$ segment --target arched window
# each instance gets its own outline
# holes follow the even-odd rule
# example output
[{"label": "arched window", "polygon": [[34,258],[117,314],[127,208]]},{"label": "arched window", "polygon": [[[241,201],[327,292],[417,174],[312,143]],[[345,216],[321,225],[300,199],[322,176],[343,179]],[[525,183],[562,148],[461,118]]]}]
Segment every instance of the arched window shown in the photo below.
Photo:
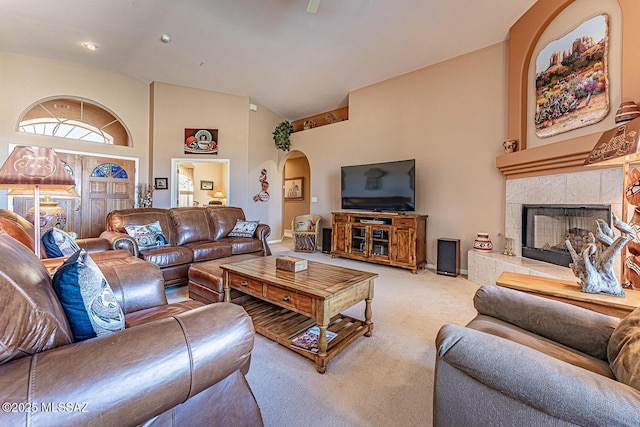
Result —
[{"label": "arched window", "polygon": [[91,142],[124,146],[131,146],[130,133],[119,118],[105,107],[84,98],[59,97],[40,100],[29,108],[19,120],[18,131],[28,133],[72,139]]},{"label": "arched window", "polygon": [[91,174],[92,177],[107,178],[109,177],[123,179],[128,179],[127,171],[119,165],[114,163],[103,163],[94,168]]}]

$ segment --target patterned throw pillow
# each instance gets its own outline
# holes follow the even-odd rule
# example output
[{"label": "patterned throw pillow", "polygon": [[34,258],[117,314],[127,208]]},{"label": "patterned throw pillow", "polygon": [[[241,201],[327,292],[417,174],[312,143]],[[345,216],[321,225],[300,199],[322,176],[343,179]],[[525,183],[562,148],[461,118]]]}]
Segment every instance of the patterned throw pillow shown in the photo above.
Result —
[{"label": "patterned throw pillow", "polygon": [[251,238],[254,234],[257,227],[260,221],[247,221],[237,220],[233,230],[229,232],[228,236],[233,237],[244,237]]},{"label": "patterned throw pillow", "polygon": [[53,287],[65,312],[75,340],[80,341],[125,329],[123,312],[104,276],[96,264],[87,254],[85,250],[80,250],[67,260],[56,272],[53,278]]},{"label": "patterned throw pillow", "polygon": [[66,232],[54,227],[43,235],[42,242],[48,258],[52,258],[70,256],[77,252],[80,249],[76,243]]},{"label": "patterned throw pillow", "polygon": [[163,234],[159,221],[154,222],[149,224],[137,226],[135,225],[125,225],[124,227],[128,234],[137,242],[139,250],[143,251],[155,248],[163,247],[168,245],[167,239]]}]

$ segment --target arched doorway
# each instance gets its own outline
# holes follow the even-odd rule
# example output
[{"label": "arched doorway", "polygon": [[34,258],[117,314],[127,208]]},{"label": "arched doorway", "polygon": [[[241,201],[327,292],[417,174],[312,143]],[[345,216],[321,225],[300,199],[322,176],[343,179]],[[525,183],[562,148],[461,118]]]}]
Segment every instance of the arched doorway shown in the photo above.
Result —
[{"label": "arched doorway", "polygon": [[291,221],[296,216],[310,213],[310,199],[311,201],[310,186],[311,176],[309,163],[305,154],[299,151],[292,151],[285,161],[283,175],[284,182],[283,199],[283,222],[282,227],[285,237],[291,237]]}]

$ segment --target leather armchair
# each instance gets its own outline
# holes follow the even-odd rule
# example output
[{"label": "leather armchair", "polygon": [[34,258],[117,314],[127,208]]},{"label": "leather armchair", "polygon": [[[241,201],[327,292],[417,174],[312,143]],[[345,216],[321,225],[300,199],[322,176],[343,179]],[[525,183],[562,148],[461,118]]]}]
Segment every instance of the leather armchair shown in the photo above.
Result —
[{"label": "leather armchair", "polygon": [[[252,320],[241,307],[226,302],[207,306],[195,301],[167,304],[161,272],[157,266],[138,260],[128,269],[119,264],[105,274],[125,314],[126,330],[72,344],[68,324],[51,286],[51,278],[42,264],[28,249],[5,233],[0,234],[0,293],[3,297],[3,308],[0,314],[0,399],[4,404],[0,417],[0,425],[35,425],[58,426],[79,425],[114,426],[157,425],[262,426],[260,411],[244,376],[249,366],[254,334]],[[144,276],[133,279],[140,270],[139,262],[152,267]]]},{"label": "leather armchair", "polygon": [[587,425],[592,426],[637,425],[639,419],[640,391],[616,379],[608,360],[612,337],[620,320],[579,307],[496,286],[484,286],[477,291],[473,301],[479,315],[466,326],[446,325],[440,330],[436,339],[437,350],[434,387],[434,426],[488,425],[501,426],[526,425]]}]

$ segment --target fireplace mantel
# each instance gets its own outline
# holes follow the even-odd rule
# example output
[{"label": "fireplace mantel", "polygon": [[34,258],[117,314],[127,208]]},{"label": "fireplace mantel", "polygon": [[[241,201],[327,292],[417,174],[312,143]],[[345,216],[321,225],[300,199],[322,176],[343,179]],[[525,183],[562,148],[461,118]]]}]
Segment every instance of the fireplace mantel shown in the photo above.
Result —
[{"label": "fireplace mantel", "polygon": [[496,158],[496,166],[508,179],[576,172],[597,169],[598,167],[592,166],[586,167],[582,166],[585,160],[597,142],[600,134],[596,134],[585,137],[577,138],[537,147],[502,155]]}]

